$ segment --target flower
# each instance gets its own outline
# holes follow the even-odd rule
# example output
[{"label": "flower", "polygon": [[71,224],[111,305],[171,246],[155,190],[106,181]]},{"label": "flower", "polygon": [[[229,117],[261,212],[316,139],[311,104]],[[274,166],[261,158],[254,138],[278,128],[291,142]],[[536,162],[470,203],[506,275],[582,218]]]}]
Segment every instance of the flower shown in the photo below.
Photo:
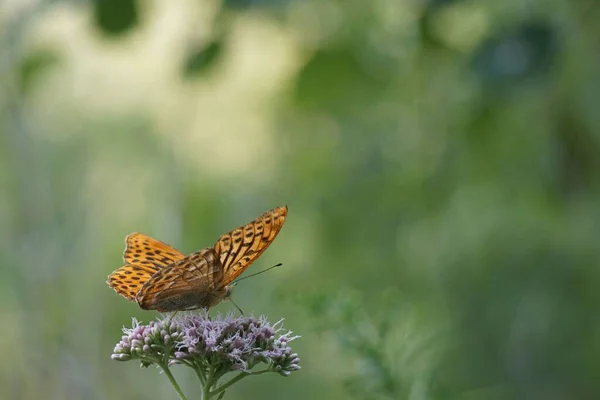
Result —
[{"label": "flower", "polygon": [[[132,328],[123,328],[124,335],[114,349],[111,358],[119,361],[140,360],[142,366],[147,367],[154,364],[162,368],[170,378],[169,367],[177,364],[186,366],[195,370],[207,393],[219,394],[232,384],[246,376],[272,372],[287,376],[300,369],[298,353],[294,353],[289,343],[298,338],[283,328],[283,319],[271,325],[265,317],[235,317],[231,314],[224,316],[220,314],[213,319],[205,312],[170,317],[166,316],[143,325],[133,318]],[[226,373],[238,371],[238,376],[225,383],[218,382]],[[259,364],[267,365],[262,370],[252,371]]]},{"label": "flower", "polygon": [[219,367],[223,372],[238,371],[248,372],[256,365],[260,363],[269,364],[275,371],[287,376],[292,371],[300,369],[298,357],[287,344],[299,336],[292,336],[290,331],[284,332],[281,320],[271,326],[265,317],[256,318],[252,317],[240,317],[236,318],[230,315],[212,320],[204,316],[192,315],[187,315],[178,320],[178,326],[183,333],[182,340],[178,342],[178,350],[174,356],[179,360],[208,360]]},{"label": "flower", "polygon": [[133,328],[123,328],[123,335],[120,342],[116,345],[110,358],[120,361],[125,361],[133,359],[138,359],[142,360],[142,364],[146,366],[152,363],[158,363],[170,354],[177,344],[184,336],[180,328],[177,324],[166,319],[156,321],[152,321],[147,325],[142,325],[133,317]]}]

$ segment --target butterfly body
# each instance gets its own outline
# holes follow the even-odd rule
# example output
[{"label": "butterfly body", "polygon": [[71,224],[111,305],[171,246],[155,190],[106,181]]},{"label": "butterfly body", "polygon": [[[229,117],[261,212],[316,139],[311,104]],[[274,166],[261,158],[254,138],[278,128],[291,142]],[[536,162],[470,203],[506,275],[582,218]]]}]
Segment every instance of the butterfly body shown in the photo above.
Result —
[{"label": "butterfly body", "polygon": [[[223,268],[217,255],[213,248],[207,248],[190,255],[176,262],[170,269],[163,272],[160,270],[152,276],[150,280],[144,284],[136,296],[136,300],[141,308],[147,310],[167,311],[180,310],[189,310],[201,308],[209,308],[217,304],[227,296],[230,291],[229,286],[220,286],[219,282],[223,281]],[[148,293],[155,293],[153,296]]]},{"label": "butterfly body", "polygon": [[129,300],[136,301],[142,309],[166,312],[210,308],[229,296],[231,292],[231,283],[238,276],[257,258],[262,254],[278,234],[287,216],[287,206],[268,211],[253,221],[221,236],[213,247],[206,248],[186,256],[175,249],[164,243],[140,233],[133,233],[126,238],[126,249],[124,255],[125,265],[109,275],[107,283],[118,293]]}]

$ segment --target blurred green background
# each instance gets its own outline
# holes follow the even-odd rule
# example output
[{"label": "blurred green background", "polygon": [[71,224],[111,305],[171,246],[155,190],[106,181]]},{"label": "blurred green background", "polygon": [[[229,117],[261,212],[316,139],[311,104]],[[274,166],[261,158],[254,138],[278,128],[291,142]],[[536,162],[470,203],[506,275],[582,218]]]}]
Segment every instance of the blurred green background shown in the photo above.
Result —
[{"label": "blurred green background", "polygon": [[[134,315],[145,322],[156,316],[119,297],[105,283],[106,276],[121,265],[125,236],[134,230],[150,234],[188,253],[213,244],[221,234],[280,204],[290,206],[287,223],[269,250],[248,270],[252,273],[281,261],[285,266],[236,286],[233,299],[247,312],[279,320],[303,338],[293,344],[304,369],[285,379],[275,375],[245,379],[228,391],[226,399],[600,399],[600,24],[600,2],[589,0],[289,0],[75,1],[5,0],[0,3],[0,349],[0,397],[4,399],[176,399],[167,379],[156,370],[110,360],[111,350]],[[189,398],[199,398],[199,388],[191,370],[174,369]],[[235,311],[226,301],[216,311]]]}]

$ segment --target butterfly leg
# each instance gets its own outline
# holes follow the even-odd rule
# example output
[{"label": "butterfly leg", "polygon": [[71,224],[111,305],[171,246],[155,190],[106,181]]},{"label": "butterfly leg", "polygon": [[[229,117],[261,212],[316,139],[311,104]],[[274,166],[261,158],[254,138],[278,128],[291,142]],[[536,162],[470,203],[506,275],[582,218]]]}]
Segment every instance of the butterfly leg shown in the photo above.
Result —
[{"label": "butterfly leg", "polygon": [[241,308],[229,297],[228,299],[231,301],[238,310],[243,317],[244,314]]},{"label": "butterfly leg", "polygon": [[172,320],[178,312],[179,311],[174,311],[170,316],[168,320],[168,321],[169,326]]},{"label": "butterfly leg", "polygon": [[202,312],[203,311],[205,319],[209,320],[210,322],[211,318],[209,312],[209,307],[201,307]]}]

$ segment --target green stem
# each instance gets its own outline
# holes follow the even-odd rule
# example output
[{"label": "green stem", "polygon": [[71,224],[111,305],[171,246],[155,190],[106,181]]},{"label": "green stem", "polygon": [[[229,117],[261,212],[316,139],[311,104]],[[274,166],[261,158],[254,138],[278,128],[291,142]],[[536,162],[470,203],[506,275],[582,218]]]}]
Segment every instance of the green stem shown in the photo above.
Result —
[{"label": "green stem", "polygon": [[202,392],[202,399],[205,400],[209,400],[212,396],[212,394],[210,390],[213,383],[214,368],[211,366],[208,371],[208,375],[203,383]]},{"label": "green stem", "polygon": [[203,371],[201,370],[201,366],[200,366],[196,365],[198,366],[193,367],[193,369],[198,377],[202,384],[203,385],[205,385],[207,381]]},{"label": "green stem", "polygon": [[168,378],[178,395],[181,400],[187,400],[186,396],[183,393],[181,389],[170,371],[166,363],[165,365],[161,365],[161,367],[165,374]]},{"label": "green stem", "polygon": [[245,377],[252,375],[258,375],[269,372],[273,372],[272,371],[271,369],[265,369],[265,370],[254,372],[242,372],[240,373],[229,381],[223,384],[216,389],[212,392],[211,391],[211,395],[214,395],[224,391],[225,390],[229,387]]}]

